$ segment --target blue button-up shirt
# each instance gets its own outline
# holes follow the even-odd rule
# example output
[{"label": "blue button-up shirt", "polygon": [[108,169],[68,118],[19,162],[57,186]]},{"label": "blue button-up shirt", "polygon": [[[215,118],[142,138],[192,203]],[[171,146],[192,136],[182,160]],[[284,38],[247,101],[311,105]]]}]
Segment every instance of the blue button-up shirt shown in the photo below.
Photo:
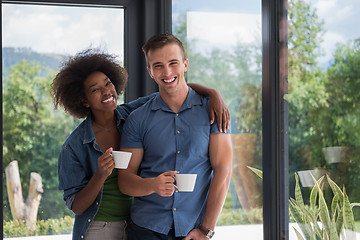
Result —
[{"label": "blue button-up shirt", "polygon": [[[85,187],[97,169],[97,160],[103,153],[96,141],[91,122],[91,115],[89,115],[69,136],[63,145],[59,156],[58,165],[59,189],[64,191],[63,197],[68,208],[71,209],[76,193]],[[102,188],[94,202],[82,215],[75,215],[75,221],[73,231],[73,239],[84,239],[86,232],[97,212],[101,201],[102,193]],[[132,111],[145,103],[149,99],[158,94],[153,94],[148,97],[140,98],[137,100],[127,104],[120,105],[116,108],[115,113],[117,121],[117,127],[120,133],[121,132],[126,119]]]},{"label": "blue button-up shirt", "polygon": [[211,133],[219,132],[216,122],[210,126],[208,104],[208,97],[201,96],[190,88],[188,95],[178,114],[171,110],[159,96],[157,96],[130,114],[124,126],[121,143],[121,148],[144,148],[144,154],[143,159],[139,167],[138,174],[144,178],[155,177],[164,172],[174,170],[183,173],[197,173],[196,183],[193,192],[176,192],[170,197],[162,197],[155,193],[147,196],[135,198],[131,211],[131,219],[138,226],[167,235],[174,222],[176,237],[185,236],[201,223],[206,208],[207,196],[212,177],[212,168],[209,159],[209,138]]}]

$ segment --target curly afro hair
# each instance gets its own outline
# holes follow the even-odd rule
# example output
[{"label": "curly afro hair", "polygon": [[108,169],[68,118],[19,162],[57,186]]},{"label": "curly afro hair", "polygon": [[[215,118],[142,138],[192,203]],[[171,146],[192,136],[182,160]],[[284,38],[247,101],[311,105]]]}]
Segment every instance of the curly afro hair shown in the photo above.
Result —
[{"label": "curly afro hair", "polygon": [[62,106],[66,112],[77,118],[85,118],[90,113],[90,109],[83,106],[82,100],[85,96],[83,88],[83,83],[89,74],[98,71],[103,73],[110,79],[114,86],[118,95],[122,94],[127,84],[128,76],[126,69],[120,66],[120,65],[116,60],[116,56],[102,52],[96,49],[86,49],[69,58],[66,62],[63,63],[58,74],[55,77],[51,86],[51,94],[54,100],[55,110],[58,106]]}]

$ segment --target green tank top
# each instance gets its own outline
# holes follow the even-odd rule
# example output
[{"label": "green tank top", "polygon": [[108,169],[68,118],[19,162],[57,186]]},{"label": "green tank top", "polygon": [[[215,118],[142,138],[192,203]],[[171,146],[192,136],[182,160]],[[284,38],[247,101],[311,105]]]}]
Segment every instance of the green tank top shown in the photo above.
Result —
[{"label": "green tank top", "polygon": [[102,221],[111,222],[120,221],[129,219],[130,215],[130,209],[134,198],[121,193],[118,188],[117,182],[118,180],[117,173],[118,169],[114,169],[110,176],[106,180],[104,184],[103,191],[102,199],[97,213],[94,220],[98,221]]}]

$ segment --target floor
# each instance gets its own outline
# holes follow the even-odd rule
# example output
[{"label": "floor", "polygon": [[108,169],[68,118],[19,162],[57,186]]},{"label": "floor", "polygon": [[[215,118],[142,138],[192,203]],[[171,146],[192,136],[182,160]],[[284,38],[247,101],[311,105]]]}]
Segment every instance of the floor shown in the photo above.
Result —
[{"label": "floor", "polygon": [[[262,224],[255,224],[251,225],[242,225],[224,226],[220,226],[216,227],[214,236],[211,240],[219,240],[240,239],[263,240],[263,235]],[[71,235],[54,235],[50,236],[37,236],[33,237],[13,238],[6,238],[3,240],[71,240]],[[290,224],[289,229],[289,240],[297,240],[297,238],[293,227],[298,228],[297,224]],[[354,238],[350,239],[353,240],[360,239],[360,233],[356,233]]]}]

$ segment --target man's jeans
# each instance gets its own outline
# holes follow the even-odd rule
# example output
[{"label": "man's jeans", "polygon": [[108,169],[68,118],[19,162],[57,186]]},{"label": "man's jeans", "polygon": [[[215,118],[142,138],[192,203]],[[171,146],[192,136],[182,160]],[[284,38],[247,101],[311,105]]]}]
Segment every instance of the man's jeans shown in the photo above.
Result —
[{"label": "man's jeans", "polygon": [[161,234],[144,228],[140,227],[135,224],[130,220],[127,228],[128,232],[128,240],[180,240],[184,238],[182,237],[175,237],[175,233],[174,229],[171,229],[168,234],[168,235]]}]

